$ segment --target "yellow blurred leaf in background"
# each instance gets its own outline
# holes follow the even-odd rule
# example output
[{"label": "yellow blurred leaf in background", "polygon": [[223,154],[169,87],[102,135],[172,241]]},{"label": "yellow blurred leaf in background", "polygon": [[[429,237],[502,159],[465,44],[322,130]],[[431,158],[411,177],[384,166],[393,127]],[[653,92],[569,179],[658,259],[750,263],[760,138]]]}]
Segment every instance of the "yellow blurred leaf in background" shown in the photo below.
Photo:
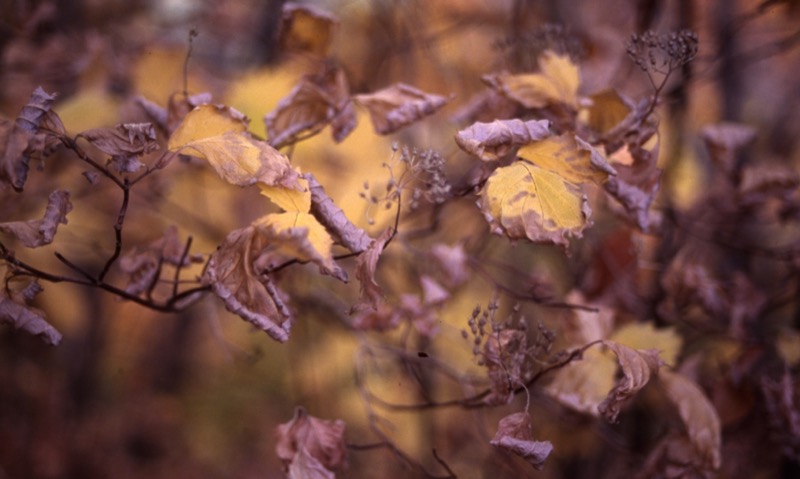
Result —
[{"label": "yellow blurred leaf in background", "polygon": [[578,66],[573,63],[568,56],[559,55],[547,49],[538,59],[540,72],[520,74],[501,73],[484,77],[485,82],[509,98],[528,108],[543,108],[552,103],[561,103],[574,109],[578,109],[578,89],[580,81]]}]

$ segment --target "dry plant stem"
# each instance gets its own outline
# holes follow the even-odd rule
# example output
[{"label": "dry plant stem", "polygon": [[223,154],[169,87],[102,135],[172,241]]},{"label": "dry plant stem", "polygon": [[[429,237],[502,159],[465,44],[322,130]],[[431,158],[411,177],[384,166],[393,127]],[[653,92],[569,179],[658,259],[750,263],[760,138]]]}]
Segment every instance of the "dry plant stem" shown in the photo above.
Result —
[{"label": "dry plant stem", "polygon": [[[493,407],[482,400],[491,393],[490,388],[467,398],[411,404],[397,404],[386,401],[373,394],[368,390],[359,376],[356,377],[357,384],[363,395],[367,396],[369,400],[383,408],[395,411],[417,411],[437,408],[456,407],[464,409],[472,409]],[[565,358],[540,370],[523,384],[514,389],[513,394],[528,393],[528,390],[546,374],[561,368],[578,359],[591,347],[602,343],[602,340],[596,340],[569,352]]]},{"label": "dry plant stem", "polygon": [[533,295],[519,292],[509,287],[498,282],[482,265],[480,261],[473,257],[469,257],[468,260],[471,268],[481,275],[495,287],[511,297],[519,301],[532,302],[539,305],[552,308],[580,310],[595,313],[600,312],[597,308],[578,304],[563,302],[544,300]]}]

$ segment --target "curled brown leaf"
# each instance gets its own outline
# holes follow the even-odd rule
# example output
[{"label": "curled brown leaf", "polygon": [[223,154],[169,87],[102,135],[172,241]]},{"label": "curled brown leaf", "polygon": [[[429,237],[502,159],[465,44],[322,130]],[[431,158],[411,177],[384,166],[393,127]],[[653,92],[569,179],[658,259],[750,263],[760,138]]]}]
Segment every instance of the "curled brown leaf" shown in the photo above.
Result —
[{"label": "curled brown leaf", "polygon": [[508,415],[499,421],[497,432],[495,436],[489,443],[493,445],[509,451],[521,457],[531,464],[535,469],[540,470],[544,467],[544,462],[553,450],[552,442],[546,441],[536,441],[532,440],[530,417],[528,413],[523,412],[519,412]]},{"label": "curled brown leaf", "polygon": [[303,407],[296,407],[292,420],[278,426],[276,431],[277,437],[276,452],[288,471],[294,470],[302,474],[295,477],[322,478],[333,477],[333,471],[340,470],[347,467],[347,447],[344,439],[345,423],[341,420],[324,420],[309,415]]},{"label": "curled brown leaf", "polygon": [[285,302],[284,294],[279,290],[268,276],[259,273],[260,269],[255,266],[259,263],[263,254],[267,254],[269,241],[255,226],[250,226],[231,232],[210,259],[203,277],[203,283],[212,286],[213,291],[222,299],[227,309],[270,335],[273,339],[283,342],[288,339],[292,321],[292,316]]},{"label": "curled brown leaf", "polygon": [[279,29],[279,40],[282,46],[289,50],[302,51],[323,57],[327,54],[338,24],[338,19],[332,14],[316,6],[288,1],[283,7],[282,17]]},{"label": "curled brown leaf", "polygon": [[20,290],[10,290],[11,294],[7,295],[8,288],[0,288],[0,323],[7,323],[16,328],[33,335],[40,336],[45,343],[52,345],[58,345],[62,338],[62,334],[47,322],[43,311],[32,307],[27,304],[42,288],[35,280],[30,282]]},{"label": "curled brown leaf", "polygon": [[373,93],[354,96],[355,101],[367,109],[370,115],[375,131],[383,135],[388,135],[425,117],[433,114],[445,105],[449,101],[446,97],[428,93],[406,84],[398,83]]},{"label": "curled brown leaf", "polygon": [[658,356],[658,350],[637,350],[613,341],[606,340],[602,343],[615,353],[622,370],[623,376],[619,379],[606,398],[598,407],[599,412],[610,422],[616,422],[622,404],[636,394],[649,382],[652,375],[657,374],[662,362]]},{"label": "curled brown leaf", "polygon": [[49,244],[53,241],[59,224],[67,224],[66,216],[72,209],[72,205],[69,199],[69,192],[58,190],[49,194],[48,203],[43,218],[38,220],[18,221],[0,223],[0,231],[14,236],[27,247],[34,248]]},{"label": "curled brown leaf", "polygon": [[484,161],[495,161],[507,155],[523,145],[546,138],[550,136],[550,122],[546,120],[536,120],[524,121],[517,119],[509,120],[496,120],[490,123],[484,123],[478,122],[458,132],[455,137],[455,141],[463,150],[476,156]]}]

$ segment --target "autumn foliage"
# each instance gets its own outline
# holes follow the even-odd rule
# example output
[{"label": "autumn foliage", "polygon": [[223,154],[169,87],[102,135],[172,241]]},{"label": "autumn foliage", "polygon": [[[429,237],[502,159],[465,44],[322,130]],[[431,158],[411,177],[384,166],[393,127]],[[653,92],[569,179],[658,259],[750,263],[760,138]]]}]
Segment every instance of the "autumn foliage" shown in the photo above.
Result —
[{"label": "autumn foliage", "polygon": [[[70,10],[51,2],[26,2],[1,40],[4,90],[0,128],[0,355],[0,477],[580,477],[694,478],[791,477],[800,469],[800,269],[797,84],[799,36],[796,1],[620,2],[614,16],[597,2],[541,2],[282,2],[216,2],[191,10],[77,2],[84,16],[68,21]],[[138,22],[161,21],[155,34]],[[776,72],[765,81],[761,64]]]}]

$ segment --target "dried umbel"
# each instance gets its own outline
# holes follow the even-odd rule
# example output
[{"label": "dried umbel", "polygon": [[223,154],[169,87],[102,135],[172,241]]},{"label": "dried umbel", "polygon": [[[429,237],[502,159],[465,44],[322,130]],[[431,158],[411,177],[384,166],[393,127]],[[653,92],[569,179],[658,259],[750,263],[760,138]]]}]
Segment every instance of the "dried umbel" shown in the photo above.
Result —
[{"label": "dried umbel", "polygon": [[645,72],[666,74],[693,60],[697,54],[699,41],[696,33],[690,30],[683,30],[662,35],[658,35],[649,30],[640,35],[634,33],[627,45],[627,52],[630,58]]}]

